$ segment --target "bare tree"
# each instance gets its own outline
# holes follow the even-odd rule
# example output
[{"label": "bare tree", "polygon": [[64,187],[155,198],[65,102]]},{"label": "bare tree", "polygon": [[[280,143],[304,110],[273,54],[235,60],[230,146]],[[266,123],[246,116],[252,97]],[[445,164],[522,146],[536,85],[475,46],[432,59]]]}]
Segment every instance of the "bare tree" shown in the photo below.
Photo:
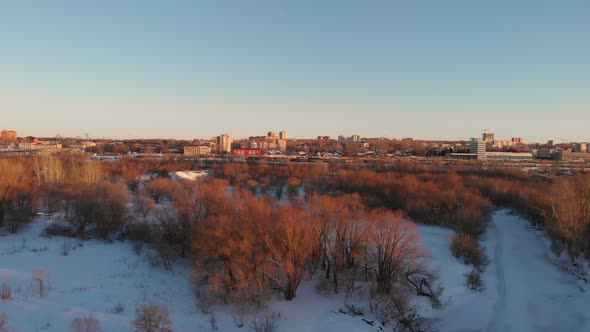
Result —
[{"label": "bare tree", "polygon": [[75,318],[70,325],[70,330],[73,332],[101,332],[103,331],[101,327],[98,319],[94,318],[92,314],[88,315],[89,316]]},{"label": "bare tree", "polygon": [[33,280],[36,284],[38,292],[40,297],[46,296],[48,291],[50,287],[50,272],[46,269],[41,267],[37,267],[33,272],[32,278]]},{"label": "bare tree", "polygon": [[145,304],[138,307],[136,317],[132,322],[136,332],[173,332],[171,315],[166,306],[153,303]]},{"label": "bare tree", "polygon": [[[549,229],[552,233],[561,238],[570,257],[573,259],[584,249],[585,236],[590,228],[590,175],[577,175],[572,178],[561,178],[555,181],[550,188],[550,196],[551,202],[549,224]],[[590,239],[585,240],[590,243]]]},{"label": "bare tree", "polygon": [[8,318],[7,315],[5,313],[0,312],[0,332],[9,332],[7,325],[6,327]]},{"label": "bare tree", "polygon": [[369,226],[369,252],[371,269],[374,273],[378,293],[390,294],[396,281],[398,281],[402,278],[419,263],[419,259],[425,256],[426,252],[421,246],[419,239],[419,235],[416,230],[416,226],[411,222],[404,219],[402,213],[394,213],[383,210],[377,210],[370,213],[368,217]]},{"label": "bare tree", "polygon": [[33,168],[33,172],[37,179],[38,185],[45,184],[57,184],[63,182],[65,177],[64,168],[61,160],[57,156],[48,154],[42,154],[34,158]]},{"label": "bare tree", "polygon": [[274,281],[276,286],[284,292],[286,300],[291,300],[296,297],[296,293],[299,283],[305,272],[308,260],[312,254],[313,238],[310,217],[305,211],[289,206],[284,206],[279,209],[278,219],[274,228],[267,234],[267,244],[271,253],[269,260],[271,267],[267,270],[266,275]]},{"label": "bare tree", "polygon": [[8,282],[9,281],[3,280],[0,286],[0,299],[4,301],[8,301],[12,299],[12,290]]}]

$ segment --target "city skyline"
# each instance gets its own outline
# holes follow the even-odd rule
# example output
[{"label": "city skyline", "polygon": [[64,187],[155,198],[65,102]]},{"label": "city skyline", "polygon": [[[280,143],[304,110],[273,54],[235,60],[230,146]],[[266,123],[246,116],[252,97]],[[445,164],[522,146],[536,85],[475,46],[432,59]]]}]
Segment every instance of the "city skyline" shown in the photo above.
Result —
[{"label": "city skyline", "polygon": [[464,1],[418,3],[338,1],[259,2],[259,6],[227,1],[206,2],[108,1],[95,4],[70,1],[47,2],[0,2],[0,35],[5,45],[0,66],[0,106],[3,116],[0,127],[35,136],[81,136],[123,138],[207,138],[226,132],[238,138],[265,132],[270,128],[284,128],[293,139],[358,134],[365,137],[411,137],[436,140],[468,140],[488,128],[504,139],[521,135],[527,142],[562,141],[588,141],[590,69],[586,61],[590,57],[588,3],[583,1],[551,2],[537,1],[480,3]]}]

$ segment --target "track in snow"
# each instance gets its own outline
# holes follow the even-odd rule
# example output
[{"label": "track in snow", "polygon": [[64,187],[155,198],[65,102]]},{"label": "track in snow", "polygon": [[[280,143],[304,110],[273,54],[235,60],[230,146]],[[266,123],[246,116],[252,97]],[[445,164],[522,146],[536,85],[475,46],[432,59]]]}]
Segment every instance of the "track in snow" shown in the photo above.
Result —
[{"label": "track in snow", "polygon": [[581,292],[574,277],[562,271],[548,259],[547,246],[527,222],[515,216],[509,215],[505,212],[499,212],[494,217],[490,226],[490,240],[495,243],[491,264],[488,268],[487,275],[495,279],[495,283],[489,283],[489,287],[495,286],[497,297],[490,320],[485,331],[492,332],[513,331],[517,332],[590,331],[590,298],[587,292]]}]

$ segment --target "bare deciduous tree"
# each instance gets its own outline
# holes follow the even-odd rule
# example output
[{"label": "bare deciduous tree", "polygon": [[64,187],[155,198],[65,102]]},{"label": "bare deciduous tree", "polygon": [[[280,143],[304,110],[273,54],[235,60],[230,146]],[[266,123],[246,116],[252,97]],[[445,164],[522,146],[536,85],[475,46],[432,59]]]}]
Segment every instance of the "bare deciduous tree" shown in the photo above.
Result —
[{"label": "bare deciduous tree", "polygon": [[70,330],[73,332],[101,332],[103,331],[101,327],[98,319],[94,318],[92,314],[88,315],[89,316],[75,318],[70,325]]},{"label": "bare deciduous tree", "polygon": [[153,303],[145,304],[138,307],[136,313],[136,318],[132,322],[136,332],[173,332],[171,315],[166,306]]}]

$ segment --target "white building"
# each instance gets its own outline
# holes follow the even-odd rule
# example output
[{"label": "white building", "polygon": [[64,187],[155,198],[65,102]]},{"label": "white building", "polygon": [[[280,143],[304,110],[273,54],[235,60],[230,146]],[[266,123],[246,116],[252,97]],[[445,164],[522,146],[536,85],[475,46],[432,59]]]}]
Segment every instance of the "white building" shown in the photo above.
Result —
[{"label": "white building", "polygon": [[486,143],[487,142],[482,139],[476,138],[472,138],[470,144],[470,154],[474,154],[477,155],[477,159],[486,159]]},{"label": "white building", "polygon": [[227,154],[231,153],[231,149],[233,141],[233,137],[228,134],[221,134],[217,139],[217,143],[218,153],[223,154]]}]

